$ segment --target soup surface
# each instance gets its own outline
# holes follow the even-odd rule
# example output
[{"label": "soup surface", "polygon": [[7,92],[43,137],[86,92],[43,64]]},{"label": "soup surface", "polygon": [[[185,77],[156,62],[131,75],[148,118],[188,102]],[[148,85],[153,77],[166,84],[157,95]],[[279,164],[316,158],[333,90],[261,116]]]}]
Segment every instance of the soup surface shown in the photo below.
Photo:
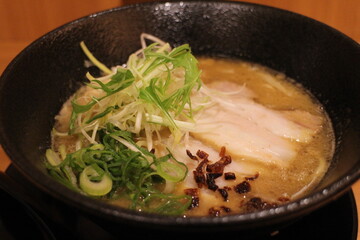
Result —
[{"label": "soup surface", "polygon": [[[83,116],[78,105],[74,104],[75,97],[78,104],[92,104],[91,107],[99,105],[103,100],[104,93],[95,88],[84,86],[70,99],[64,105],[56,119],[53,134],[52,150],[46,153],[50,163],[68,162],[61,172],[54,168],[55,164],[49,168],[54,176],[64,175],[69,186],[94,197],[105,199],[123,207],[156,212],[160,209],[175,208],[179,203],[186,207],[179,214],[186,216],[217,216],[250,212],[273,207],[297,199],[315,188],[326,172],[334,149],[334,138],[331,124],[323,108],[306,90],[283,74],[259,65],[237,60],[209,58],[198,58],[201,74],[201,86],[190,92],[191,102],[184,103],[183,109],[193,109],[189,114],[179,113],[173,123],[179,127],[171,127],[171,121],[159,117],[164,111],[153,114],[138,111],[119,122],[119,116],[123,117],[133,105],[141,108],[142,104],[124,103],[132,96],[128,94],[123,103],[108,107],[100,113]],[[188,71],[176,70],[170,73],[167,66],[161,73],[173,77],[186,82]],[[128,162],[123,165],[117,161],[113,152],[124,148],[126,152],[120,153],[127,159],[142,158],[137,162]],[[78,112],[78,122],[84,121],[89,124],[72,133],[71,129],[74,122],[74,107]],[[148,173],[140,176],[136,184],[130,183],[130,178],[136,176],[138,170],[148,166]],[[175,85],[166,89],[173,97],[179,88]],[[111,127],[101,127],[98,122],[104,118]],[[137,187],[141,190],[139,195],[128,193]],[[151,193],[141,194],[147,186],[152,187]],[[101,128],[109,135],[109,139],[99,132]],[[134,199],[143,201],[138,205],[134,205]],[[125,130],[132,133],[133,138],[125,134]],[[146,102],[146,96],[139,94],[140,98]],[[162,156],[172,159],[170,164]],[[154,179],[152,183],[144,181],[150,178]],[[115,185],[116,180],[122,183]],[[167,103],[166,99],[160,103]],[[144,125],[143,129],[137,126]]]},{"label": "soup surface", "polygon": [[[236,98],[243,94],[246,99],[246,105],[239,104],[239,108],[246,107],[247,114],[244,110],[237,114],[221,114],[217,111],[215,115],[201,117],[221,122],[222,125],[231,122],[227,128],[223,126],[218,129],[206,134],[198,133],[189,134],[193,137],[193,142],[186,147],[194,154],[200,149],[209,153],[210,164],[221,159],[221,146],[225,147],[226,151],[225,155],[231,156],[232,162],[224,167],[223,175],[214,180],[219,187],[216,192],[203,186],[199,193],[199,206],[188,211],[187,215],[202,215],[247,212],[275,206],[303,196],[314,188],[321,180],[327,170],[334,147],[334,138],[332,128],[329,120],[321,105],[304,89],[293,81],[282,74],[258,65],[241,61],[222,59],[200,58],[199,61],[202,72],[202,79],[209,88],[213,87],[232,92],[238,89],[240,93],[228,96],[230,101],[237,102]],[[288,126],[279,124],[280,118],[265,111],[270,108],[275,113],[304,127],[301,131],[303,136],[299,138],[286,136],[286,143],[279,143],[277,137],[283,139],[287,132],[264,137],[270,137],[265,144],[254,147],[252,133],[262,135],[262,130],[253,127],[246,121],[261,123],[253,118],[262,118],[273,127],[272,133],[282,130],[291,131],[294,126]],[[189,171],[188,180],[181,184],[180,191],[189,187],[197,187],[193,180],[193,172]],[[242,141],[238,142],[240,137],[250,144],[240,148]],[[199,163],[186,160],[187,165],[195,167]],[[234,173],[235,178],[226,178],[226,173]],[[250,135],[240,133],[243,131],[251,131]],[[234,118],[229,121],[224,121],[224,117]],[[238,114],[242,115],[245,119],[240,118]],[[245,148],[254,148],[249,151]],[[279,154],[282,159],[278,158]]]}]

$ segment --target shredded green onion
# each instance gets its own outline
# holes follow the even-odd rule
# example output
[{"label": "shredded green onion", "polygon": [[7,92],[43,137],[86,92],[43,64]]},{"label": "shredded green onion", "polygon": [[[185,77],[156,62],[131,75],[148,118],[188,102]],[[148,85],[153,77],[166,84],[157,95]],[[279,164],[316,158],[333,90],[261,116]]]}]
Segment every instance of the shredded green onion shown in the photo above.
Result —
[{"label": "shredded green onion", "polygon": [[[76,144],[77,151],[71,152],[62,144],[56,149],[48,149],[45,154],[47,161],[46,165],[50,174],[61,183],[74,190],[93,197],[111,200],[120,198],[129,200],[129,208],[164,214],[177,215],[182,214],[189,206],[191,202],[191,197],[186,195],[176,195],[162,192],[162,186],[168,183],[178,183],[186,177],[188,169],[186,165],[176,160],[170,152],[158,158],[151,150],[155,141],[154,136],[160,137],[160,131],[167,129],[172,133],[175,144],[189,131],[194,130],[193,110],[190,98],[193,92],[199,90],[201,86],[200,75],[196,60],[187,44],[171,49],[170,44],[159,41],[129,56],[127,63],[113,71],[94,57],[83,41],[79,45],[89,60],[106,75],[97,78],[88,72],[86,76],[89,81],[85,86],[97,94],[90,96],[83,96],[81,92],[74,96],[71,101],[72,110],[68,135],[75,136],[79,139]],[[61,137],[67,135],[53,130],[54,136]],[[136,144],[142,142],[142,147]]]},{"label": "shredded green onion", "polygon": [[61,162],[61,160],[59,156],[51,149],[47,149],[45,155],[47,160],[52,166],[56,166],[60,164]]},{"label": "shredded green onion", "polygon": [[112,181],[110,177],[106,174],[103,174],[100,180],[101,181],[93,181],[91,180],[91,176],[99,176],[99,173],[95,170],[93,166],[87,166],[81,173],[79,179],[79,184],[81,189],[89,195],[92,196],[101,196],[105,195],[111,191],[112,187]]},{"label": "shredded green onion", "polygon": [[[159,158],[147,150],[136,145],[130,132],[123,131],[108,123],[106,128],[99,131],[100,144],[94,144],[67,155],[65,159],[59,163],[55,159],[60,158],[58,154],[51,149],[47,150],[48,169],[55,178],[67,186],[77,191],[93,197],[100,197],[108,200],[121,198],[130,199],[129,208],[136,209],[164,214],[181,214],[189,206],[191,199],[189,196],[168,194],[162,193],[159,186],[167,181],[172,182],[179,182],[185,178],[187,173],[187,166],[176,160],[171,153]],[[157,210],[153,209],[155,204]]]},{"label": "shredded green onion", "polygon": [[[201,87],[200,74],[196,59],[192,54],[188,43],[172,49],[169,44],[160,45],[155,43],[148,46],[139,53],[130,55],[125,67],[118,67],[116,73],[111,72],[93,56],[82,41],[81,46],[87,57],[101,70],[108,75],[98,79],[87,72],[87,77],[90,82],[86,86],[100,91],[100,96],[93,96],[87,104],[79,104],[77,99],[82,97],[76,96],[72,102],[73,110],[70,123],[70,134],[79,133],[85,128],[87,132],[95,129],[95,126],[102,129],[109,121],[123,130],[138,133],[144,129],[149,148],[151,144],[150,140],[156,132],[165,127],[169,129],[175,136],[180,136],[174,140],[179,140],[189,129],[178,122],[187,122],[192,123],[193,110],[191,106],[191,95],[193,90],[197,90]],[[157,126],[148,127],[146,115],[152,115],[157,116]],[[90,125],[96,121],[99,125]]]},{"label": "shredded green onion", "polygon": [[97,60],[89,50],[83,41],[82,42],[81,40],[80,45],[83,51],[92,63],[100,69],[105,73],[110,74],[112,73],[112,71],[99,61]]}]

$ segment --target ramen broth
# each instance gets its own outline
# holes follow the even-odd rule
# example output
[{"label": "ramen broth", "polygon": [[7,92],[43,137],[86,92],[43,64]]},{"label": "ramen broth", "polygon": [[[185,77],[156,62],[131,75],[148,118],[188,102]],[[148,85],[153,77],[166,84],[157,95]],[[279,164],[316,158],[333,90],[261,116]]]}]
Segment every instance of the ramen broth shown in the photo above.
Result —
[{"label": "ramen broth", "polygon": [[[199,205],[186,214],[191,215],[223,214],[228,211],[233,213],[254,211],[274,206],[303,196],[313,189],[321,180],[327,170],[334,148],[334,138],[331,124],[323,108],[306,90],[283,74],[258,65],[240,61],[222,59],[200,58],[199,61],[202,72],[202,81],[209,86],[215,83],[225,85],[221,88],[226,89],[226,82],[230,85],[229,92],[246,87],[251,92],[245,94],[255,102],[275,111],[284,114],[289,118],[314,130],[313,134],[310,139],[302,142],[295,139],[287,140],[296,150],[295,156],[285,162],[271,162],[254,159],[248,156],[242,156],[241,152],[226,152],[232,157],[232,162],[224,167],[224,173],[229,172],[235,173],[236,179],[227,180],[222,176],[215,180],[220,187],[215,191],[203,188],[199,192]],[[209,159],[213,163],[219,160],[220,146],[224,145],[219,136],[214,135],[210,139],[202,138],[200,134],[193,134],[194,141],[188,147],[195,156],[197,149],[202,149],[210,154]],[[178,190],[182,192],[181,188],[196,187],[193,180],[192,171],[189,171],[188,177],[189,181],[182,183]],[[228,195],[224,202],[224,196],[219,193],[219,189],[227,190]],[[243,194],[235,189],[238,185],[242,188]],[[187,160],[187,165],[194,165],[194,162]],[[228,141],[237,142],[236,138]],[[199,137],[202,142],[198,141]]]},{"label": "ramen broth", "polygon": [[[326,172],[334,149],[334,138],[331,124],[323,108],[306,90],[283,74],[259,65],[237,60],[209,58],[199,58],[199,67],[202,72],[203,92],[194,93],[193,99],[204,99],[212,95],[217,100],[216,104],[206,106],[194,116],[199,130],[188,133],[180,144],[167,144],[168,139],[172,138],[168,131],[162,131],[162,143],[158,146],[154,144],[155,154],[164,154],[164,145],[168,147],[177,160],[186,164],[188,169],[186,179],[177,183],[168,183],[158,186],[166,192],[191,195],[192,199],[191,207],[184,214],[188,216],[216,216],[249,212],[276,206],[300,198],[315,188]],[[68,100],[57,117],[55,128],[60,131],[68,129],[71,107]],[[57,137],[52,138],[55,150],[59,145],[66,144],[69,152],[74,151],[75,137]],[[112,203],[127,207],[130,203],[123,199]],[[79,91],[86,91],[85,87]],[[291,131],[288,135],[285,131]]]}]

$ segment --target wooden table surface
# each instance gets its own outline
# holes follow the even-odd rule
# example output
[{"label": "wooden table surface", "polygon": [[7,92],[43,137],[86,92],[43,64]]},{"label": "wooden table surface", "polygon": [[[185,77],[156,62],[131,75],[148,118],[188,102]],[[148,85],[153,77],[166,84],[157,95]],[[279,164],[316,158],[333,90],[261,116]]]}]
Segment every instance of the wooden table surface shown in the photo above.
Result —
[{"label": "wooden table surface", "polygon": [[[76,1],[70,0],[56,0],[52,1],[40,0],[16,0],[12,1],[6,0],[0,0],[0,75],[9,62],[23,49],[34,40],[45,33],[62,24],[88,14],[119,5],[133,3],[132,0],[122,0],[117,1],[107,0],[80,0]],[[290,1],[272,0],[249,0],[248,2],[260,3],[286,9],[311,17],[327,24],[339,30],[358,42],[360,42],[360,6],[360,1],[356,0],[349,0],[345,1],[339,0],[294,0]],[[0,171],[4,171],[10,162],[0,145]],[[360,180],[352,187],[358,207],[360,205]],[[47,22],[41,20],[41,14],[45,15]],[[24,10],[33,7],[33,11],[26,11]],[[71,6],[64,11],[66,4]],[[59,15],[59,7],[62,11],[62,15]],[[73,3],[78,5],[75,7],[71,7]],[[360,236],[358,232],[358,240]]]}]

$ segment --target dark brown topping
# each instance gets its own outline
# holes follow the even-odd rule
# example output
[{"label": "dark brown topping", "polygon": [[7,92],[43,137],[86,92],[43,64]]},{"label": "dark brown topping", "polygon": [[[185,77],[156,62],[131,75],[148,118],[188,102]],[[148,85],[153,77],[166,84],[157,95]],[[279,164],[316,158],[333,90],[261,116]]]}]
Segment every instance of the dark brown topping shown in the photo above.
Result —
[{"label": "dark brown topping", "polygon": [[210,208],[209,211],[209,215],[212,216],[217,217],[221,215],[221,211],[222,212],[228,213],[231,212],[231,209],[225,206],[220,206],[220,208],[214,207]]},{"label": "dark brown topping", "polygon": [[201,150],[198,150],[196,154],[199,158],[203,159],[207,159],[209,155],[205,152]]},{"label": "dark brown topping", "polygon": [[[211,190],[215,191],[218,189],[218,185],[216,184],[215,179],[223,175],[224,167],[232,162],[231,156],[225,155],[226,150],[223,146],[219,154],[222,157],[218,161],[212,164],[209,164],[210,161],[208,159],[209,154],[201,150],[197,150],[196,157],[188,150],[186,151],[188,156],[192,159],[196,159],[201,158],[202,160],[193,172],[195,181],[200,189],[204,186],[206,186]],[[234,173],[230,173],[229,178],[235,179]],[[206,174],[204,173],[206,168]],[[230,175],[234,175],[234,176],[230,176]]]},{"label": "dark brown topping", "polygon": [[231,172],[226,172],[224,175],[225,180],[235,180],[236,178],[235,173]]},{"label": "dark brown topping", "polygon": [[204,173],[199,171],[194,170],[193,172],[194,176],[194,179],[200,189],[202,187],[205,185],[206,185],[206,179]]},{"label": "dark brown topping", "polygon": [[185,189],[184,191],[186,195],[188,195],[192,197],[192,200],[190,205],[188,209],[191,209],[199,206],[200,199],[199,198],[199,190],[196,188],[188,188],[190,189]]},{"label": "dark brown topping", "polygon": [[222,146],[220,151],[219,154],[220,157],[224,157],[226,152],[226,150],[225,146]]},{"label": "dark brown topping", "polygon": [[201,161],[196,168],[196,171],[202,172],[203,174],[203,170],[205,166],[208,162],[208,159],[205,159]]},{"label": "dark brown topping", "polygon": [[218,173],[223,173],[224,169],[225,166],[231,163],[231,161],[232,161],[230,156],[224,156],[219,160],[213,164],[208,164],[206,168],[207,172]]},{"label": "dark brown topping", "polygon": [[190,159],[198,161],[198,158],[194,155],[188,150],[186,150],[186,152],[188,156]]},{"label": "dark brown topping", "polygon": [[248,181],[252,181],[258,178],[259,177],[259,173],[256,173],[254,176],[250,177],[246,177],[244,178]]},{"label": "dark brown topping", "polygon": [[193,196],[198,196],[199,194],[199,190],[196,188],[187,188],[189,189],[185,189],[184,191],[186,195]]},{"label": "dark brown topping", "polygon": [[267,209],[274,207],[278,206],[277,205],[276,203],[269,203],[264,201],[263,202],[261,198],[257,197],[253,197],[247,202],[245,204],[246,211],[250,212],[258,210],[262,210]]},{"label": "dark brown topping", "polygon": [[231,212],[231,209],[227,207],[223,206],[221,206],[221,209],[225,211],[227,213]]},{"label": "dark brown topping", "polygon": [[207,173],[207,177],[208,176],[213,179],[215,179],[221,176],[223,174],[219,173]]},{"label": "dark brown topping", "polygon": [[234,190],[238,193],[241,194],[246,193],[251,191],[251,187],[249,182],[245,181],[241,182],[243,183],[237,184],[238,185],[234,186]]},{"label": "dark brown topping", "polygon": [[205,175],[203,169],[206,164],[208,161],[209,160],[205,159],[201,161],[193,172],[195,181],[200,189],[202,187],[205,185],[206,185],[206,180]]},{"label": "dark brown topping", "polygon": [[218,189],[218,187],[215,183],[215,178],[219,177],[220,175],[221,177],[221,174],[219,175],[215,173],[216,174],[210,173],[206,173],[206,182],[209,189],[214,191]]},{"label": "dark brown topping", "polygon": [[192,199],[190,206],[189,205],[188,209],[192,209],[199,206],[200,200],[198,196],[193,196]]},{"label": "dark brown topping", "polygon": [[212,216],[216,217],[220,216],[220,210],[213,207],[209,209],[209,215]]},{"label": "dark brown topping", "polygon": [[224,201],[227,201],[228,199],[228,193],[226,189],[224,188],[221,189],[220,187],[218,190],[222,197],[223,197]]}]

